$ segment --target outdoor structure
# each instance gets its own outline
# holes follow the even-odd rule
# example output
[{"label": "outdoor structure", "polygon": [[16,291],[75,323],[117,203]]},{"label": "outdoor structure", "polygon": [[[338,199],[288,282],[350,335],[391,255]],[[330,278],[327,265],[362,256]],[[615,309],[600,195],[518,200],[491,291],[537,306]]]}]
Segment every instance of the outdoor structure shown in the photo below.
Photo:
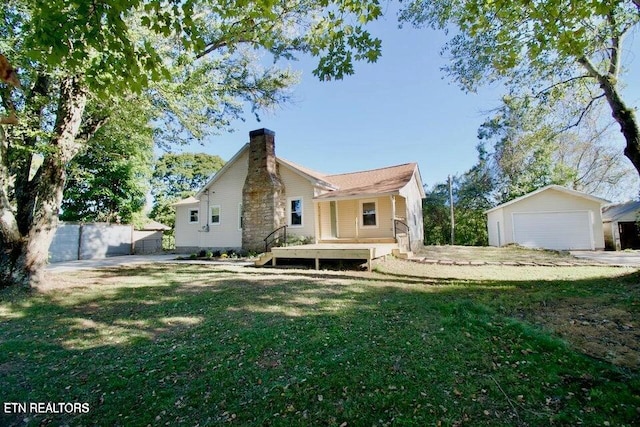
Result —
[{"label": "outdoor structure", "polygon": [[602,215],[605,245],[606,249],[611,250],[640,249],[640,230],[637,222],[639,218],[640,210],[640,201],[632,201],[627,203],[607,205],[602,210]]},{"label": "outdoor structure", "polygon": [[169,227],[154,220],[148,220],[141,226],[134,227],[133,236],[133,254],[149,254],[162,252],[162,244],[163,232],[172,229]]},{"label": "outdoor structure", "polygon": [[492,246],[502,246],[514,243],[527,247],[560,250],[600,250],[604,248],[601,208],[608,201],[581,192],[554,185],[550,185],[505,203],[487,211],[489,243]]},{"label": "outdoor structure", "polygon": [[[250,142],[241,148],[209,181],[195,196],[176,203],[176,223],[175,227],[176,249],[181,252],[192,252],[202,249],[242,249],[258,253],[271,251],[270,241],[301,240],[314,245],[313,252],[305,252],[303,245],[287,253],[287,257],[312,258],[330,258],[352,257],[346,250],[355,250],[359,258],[364,252],[374,257],[385,255],[395,249],[410,250],[411,246],[423,245],[422,201],[424,194],[420,173],[416,162],[367,171],[330,175],[312,170],[275,156],[275,133],[265,128],[250,132]],[[386,244],[385,250],[345,245]]]},{"label": "outdoor structure", "polygon": [[133,246],[133,226],[129,224],[88,223],[60,222],[49,249],[49,262],[53,263],[74,260],[96,259],[131,254]]}]

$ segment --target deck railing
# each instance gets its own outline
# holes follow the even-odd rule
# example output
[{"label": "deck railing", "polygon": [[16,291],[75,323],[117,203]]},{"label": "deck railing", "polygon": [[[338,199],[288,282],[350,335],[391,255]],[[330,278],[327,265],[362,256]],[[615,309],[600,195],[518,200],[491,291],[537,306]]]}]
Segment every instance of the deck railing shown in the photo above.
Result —
[{"label": "deck railing", "polygon": [[286,243],[287,239],[287,225],[284,225],[274,230],[264,239],[265,245],[265,252],[269,252],[270,248],[277,244],[278,247]]},{"label": "deck railing", "polygon": [[395,219],[393,220],[394,224],[394,237],[397,241],[397,238],[399,231],[402,232],[406,233],[408,245],[408,249],[411,250],[410,231],[409,225],[399,219]]}]

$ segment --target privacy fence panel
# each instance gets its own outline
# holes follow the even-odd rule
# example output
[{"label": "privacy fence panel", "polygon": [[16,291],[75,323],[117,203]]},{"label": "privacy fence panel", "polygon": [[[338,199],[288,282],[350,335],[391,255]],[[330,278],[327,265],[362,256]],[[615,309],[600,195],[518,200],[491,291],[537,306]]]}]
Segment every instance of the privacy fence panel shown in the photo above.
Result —
[{"label": "privacy fence panel", "polygon": [[132,254],[133,234],[133,229],[132,225],[97,223],[76,224],[72,223],[60,223],[49,250],[50,259],[51,263],[82,259],[98,259],[112,256],[127,255]]}]

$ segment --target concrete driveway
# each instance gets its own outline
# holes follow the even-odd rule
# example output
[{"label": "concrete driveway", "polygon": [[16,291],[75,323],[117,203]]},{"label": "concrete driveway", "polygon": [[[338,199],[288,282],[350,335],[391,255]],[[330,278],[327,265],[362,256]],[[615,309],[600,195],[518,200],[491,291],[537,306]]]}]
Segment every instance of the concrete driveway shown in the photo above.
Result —
[{"label": "concrete driveway", "polygon": [[570,253],[577,258],[586,259],[608,264],[635,267],[640,267],[640,251],[571,251]]}]

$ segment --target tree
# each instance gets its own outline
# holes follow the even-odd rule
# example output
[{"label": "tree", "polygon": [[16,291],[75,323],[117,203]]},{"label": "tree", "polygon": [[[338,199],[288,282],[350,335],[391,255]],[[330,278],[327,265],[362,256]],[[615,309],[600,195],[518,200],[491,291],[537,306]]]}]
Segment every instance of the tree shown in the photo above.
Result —
[{"label": "tree", "polygon": [[[96,100],[107,106],[131,93],[147,93],[166,114],[163,118],[172,123],[177,134],[191,123],[184,117],[189,105],[197,105],[200,117],[216,117],[225,122],[225,105],[235,105],[233,99],[249,100],[256,109],[275,100],[291,80],[288,71],[273,67],[259,73],[241,68],[249,51],[270,54],[274,60],[291,57],[305,51],[321,58],[315,74],[322,79],[339,78],[352,73],[354,60],[375,61],[380,53],[380,41],[371,37],[363,25],[379,17],[381,10],[376,0],[314,2],[310,0],[243,1],[219,2],[211,0],[121,0],[82,2],[67,0],[6,0],[0,12],[0,51],[18,71],[23,91],[3,83],[0,93],[5,112],[17,112],[18,125],[3,125],[0,134],[0,288],[13,285],[28,288],[41,281],[63,196],[67,166],[109,118],[98,114],[86,114],[86,106]],[[194,87],[198,81],[205,81],[216,91],[202,103],[179,90]],[[33,168],[36,158],[42,159],[41,165]]]},{"label": "tree", "polygon": [[433,186],[431,190],[425,192],[425,198],[423,202],[424,230],[424,244],[429,245],[442,245],[451,243],[450,235],[451,220],[450,222],[449,197],[448,183],[438,183]]},{"label": "tree", "polygon": [[175,222],[175,209],[171,206],[174,202],[192,195],[206,184],[210,177],[224,166],[224,161],[219,156],[202,153],[184,153],[178,154],[166,153],[159,158],[155,165],[151,185],[151,192],[154,198],[154,205],[151,212],[150,217],[162,223],[173,227]]},{"label": "tree", "polygon": [[[81,153],[73,159],[67,167],[68,177],[65,186],[60,219],[67,221],[93,221],[131,223],[135,214],[140,214],[146,203],[153,158],[153,130],[150,124],[151,117],[143,106],[145,102],[139,97],[133,97],[134,102],[121,103],[109,113],[109,121],[89,140]],[[87,113],[96,109],[90,105]],[[100,113],[105,114],[104,107],[100,107]]]},{"label": "tree", "polygon": [[549,184],[556,184],[603,197],[617,198],[639,181],[638,177],[626,163],[622,154],[610,144],[609,137],[611,124],[598,119],[599,115],[597,108],[584,114],[580,124],[568,130],[564,128],[565,116],[573,114],[575,104],[580,104],[580,93],[571,92],[570,96],[556,99],[545,104],[530,102],[528,97],[504,97],[502,106],[480,127],[478,135],[488,153],[489,166],[495,185],[494,199],[498,203],[506,202]]},{"label": "tree", "polygon": [[[481,246],[488,244],[486,218],[485,211],[493,206],[492,196],[494,189],[494,185],[488,165],[488,157],[481,144],[477,146],[479,157],[477,164],[463,174],[452,178],[454,206],[455,239],[453,243],[458,245]],[[447,183],[436,183],[431,191],[427,191],[423,207],[425,235],[425,244],[443,245],[451,243],[451,228],[449,189]]]},{"label": "tree", "polygon": [[579,123],[585,112],[592,108],[598,99],[605,99],[613,117],[619,125],[626,143],[624,152],[640,175],[640,130],[633,106],[626,105],[622,93],[623,55],[629,51],[624,44],[625,38],[640,23],[640,2],[636,0],[597,0],[593,1],[543,0],[516,2],[509,0],[488,1],[484,0],[411,0],[401,13],[401,19],[418,26],[427,25],[442,29],[454,25],[458,30],[444,49],[452,56],[451,64],[444,69],[464,90],[473,91],[482,83],[501,81],[516,92],[526,87],[536,99],[543,102],[568,88],[580,87],[591,95],[575,118]]}]

